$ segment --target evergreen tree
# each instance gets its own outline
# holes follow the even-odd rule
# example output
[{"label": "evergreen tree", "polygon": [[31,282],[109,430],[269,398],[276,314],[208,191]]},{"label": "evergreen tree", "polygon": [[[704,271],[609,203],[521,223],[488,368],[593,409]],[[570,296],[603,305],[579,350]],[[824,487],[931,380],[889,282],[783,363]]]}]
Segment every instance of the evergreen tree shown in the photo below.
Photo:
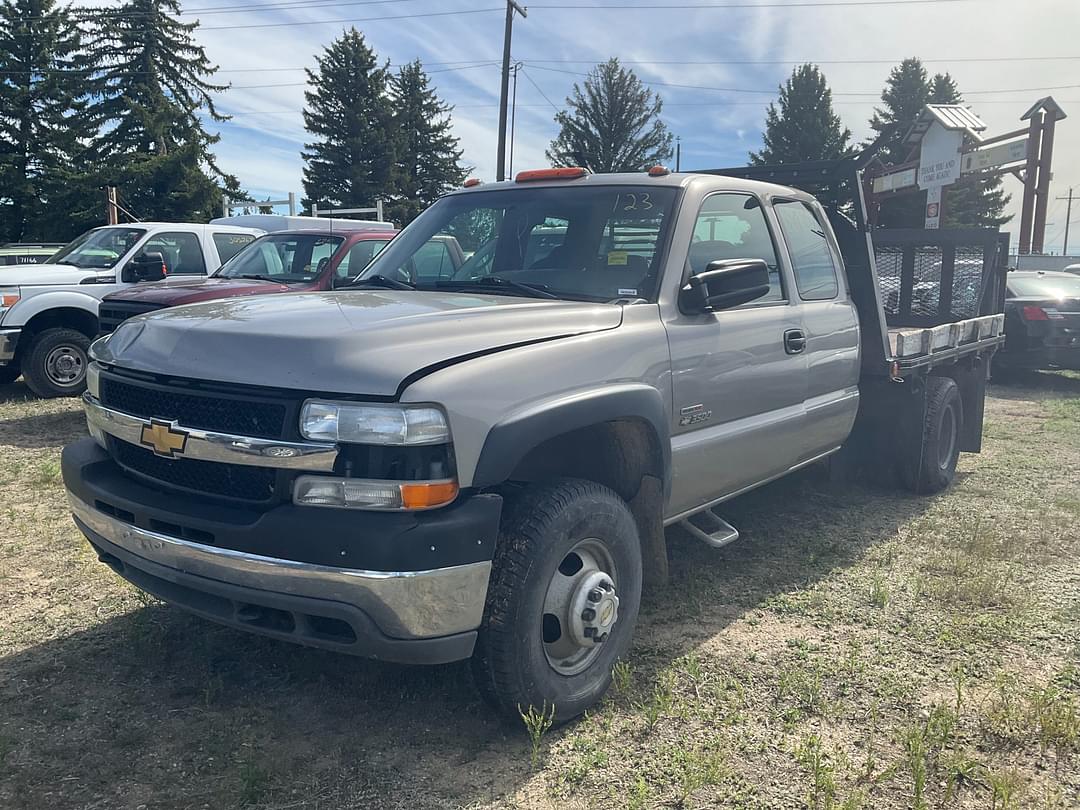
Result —
[{"label": "evergreen tree", "polygon": [[73,237],[70,210],[80,179],[77,170],[82,148],[78,138],[84,106],[85,73],[80,70],[81,34],[69,8],[58,6],[54,0],[4,0],[0,5],[0,241],[33,240],[52,241]]},{"label": "evergreen tree", "polygon": [[91,110],[98,130],[93,149],[101,162],[103,183],[117,185],[132,211],[143,219],[204,220],[219,214],[223,191],[219,185],[235,188],[235,181],[219,169],[210,150],[220,136],[208,133],[200,116],[204,112],[214,122],[228,119],[218,113],[211,95],[228,89],[211,81],[216,69],[192,35],[199,22],[181,23],[179,0],[129,0],[115,10],[97,15],[89,52],[96,68],[96,101]]},{"label": "evergreen tree", "polygon": [[764,149],[750,155],[751,162],[756,165],[798,162],[841,158],[850,153],[850,130],[842,126],[840,118],[833,110],[830,90],[824,76],[816,65],[804,64],[794,69],[791,76],[779,90],[779,98],[776,104],[770,103],[767,114],[765,131],[763,135]]},{"label": "evergreen tree", "polygon": [[437,97],[419,60],[400,68],[390,84],[394,110],[394,125],[401,139],[396,161],[398,184],[390,212],[391,220],[402,225],[406,224],[447,191],[463,182],[468,172],[460,164],[462,151],[451,131],[450,108]]},{"label": "evergreen tree", "polygon": [[584,83],[584,89],[575,84],[567,103],[570,109],[558,112],[554,119],[560,126],[560,132],[545,153],[554,166],[583,165],[597,173],[643,170],[669,160],[673,154],[671,134],[659,116],[662,110],[662,100],[644,85],[634,72],[622,67],[617,58],[612,58],[592,70]]},{"label": "evergreen tree", "polygon": [[396,163],[400,139],[396,130],[393,102],[390,96],[390,75],[387,66],[378,66],[375,52],[368,47],[361,33],[352,27],[316,58],[318,69],[307,73],[311,89],[304,94],[307,104],[304,114],[305,127],[314,137],[313,142],[305,144],[303,185],[306,197],[303,203],[337,208],[372,207],[377,200],[392,199],[397,183]]},{"label": "evergreen tree", "polygon": [[[877,133],[891,131],[891,137],[880,155],[887,164],[896,165],[907,161],[912,148],[902,146],[902,140],[927,104],[960,104],[964,100],[954,79],[947,73],[934,75],[930,80],[921,62],[916,57],[905,60],[891,71],[882,99],[886,108],[876,110],[870,124]],[[1003,212],[1010,198],[1003,191],[1000,177],[974,180],[962,178],[944,189],[942,226],[947,228],[970,227],[996,227],[1009,220]],[[918,191],[885,198],[880,208],[878,223],[885,227],[920,227],[924,224],[926,192]]]},{"label": "evergreen tree", "polygon": [[869,125],[878,137],[887,133],[887,140],[878,156],[888,164],[897,165],[907,161],[911,148],[903,145],[903,139],[930,99],[927,72],[919,59],[912,57],[904,60],[890,72],[881,98],[885,108],[876,108]]}]

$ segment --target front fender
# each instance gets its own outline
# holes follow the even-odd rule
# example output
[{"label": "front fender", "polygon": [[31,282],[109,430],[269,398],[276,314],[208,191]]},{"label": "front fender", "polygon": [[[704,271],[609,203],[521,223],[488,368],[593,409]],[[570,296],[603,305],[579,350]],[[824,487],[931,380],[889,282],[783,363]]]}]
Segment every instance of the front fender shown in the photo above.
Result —
[{"label": "front fender", "polygon": [[495,485],[506,481],[520,463],[531,450],[548,440],[577,429],[615,420],[638,419],[650,426],[661,454],[665,493],[670,492],[671,447],[668,420],[660,390],[644,384],[622,383],[573,393],[530,405],[510,415],[493,426],[487,435],[473,475],[473,485],[479,487]]},{"label": "front fender", "polygon": [[3,327],[24,327],[36,316],[46,311],[60,309],[75,309],[84,311],[97,318],[100,301],[98,297],[86,293],[67,290],[32,292],[26,296],[26,291],[34,288],[23,287],[24,297],[5,314],[2,323]]}]

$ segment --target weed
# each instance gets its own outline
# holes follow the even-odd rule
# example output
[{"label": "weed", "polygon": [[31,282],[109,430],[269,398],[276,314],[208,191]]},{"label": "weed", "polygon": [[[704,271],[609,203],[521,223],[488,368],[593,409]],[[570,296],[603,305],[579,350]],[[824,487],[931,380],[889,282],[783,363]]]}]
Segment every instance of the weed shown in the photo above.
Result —
[{"label": "weed", "polygon": [[639,708],[643,713],[646,723],[647,729],[651,731],[657,724],[662,717],[669,713],[674,704],[675,688],[675,677],[672,671],[664,671],[654,686],[652,698],[644,704],[639,704]]},{"label": "weed", "polygon": [[678,780],[678,794],[676,799],[678,806],[684,806],[692,794],[700,788],[718,783],[724,777],[725,769],[721,753],[714,751],[694,751],[686,752],[679,749],[674,756]]},{"label": "weed", "polygon": [[1021,786],[1021,778],[1017,771],[1010,769],[998,772],[988,772],[987,779],[991,792],[991,810],[1013,810],[1017,805],[1017,801]]},{"label": "weed", "polygon": [[40,463],[38,474],[37,483],[45,485],[58,483],[61,479],[61,468],[59,460],[47,460]]},{"label": "weed", "polygon": [[244,763],[241,767],[239,772],[240,788],[239,805],[245,806],[260,804],[270,791],[271,785],[271,773],[251,763]]},{"label": "weed", "polygon": [[952,745],[958,724],[958,715],[950,708],[936,703],[931,709],[926,723],[924,736],[928,746],[935,749],[939,752]]},{"label": "weed", "polygon": [[890,590],[888,585],[880,573],[876,573],[873,578],[870,591],[870,601],[871,605],[882,610],[888,605],[890,598]]},{"label": "weed", "polygon": [[945,777],[945,793],[944,804],[949,804],[963,787],[985,782],[986,768],[982,764],[967,754],[962,752],[946,754],[942,757],[941,764]]},{"label": "weed", "polygon": [[536,707],[530,705],[524,712],[519,704],[518,710],[527,731],[531,744],[530,763],[534,770],[539,766],[542,739],[544,735],[551,727],[554,720],[556,708],[554,703],[548,713],[546,700],[541,709],[537,711]]},{"label": "weed", "polygon": [[800,712],[811,714],[825,714],[825,707],[824,692],[821,672],[817,667],[799,666],[781,669],[778,679],[778,699],[792,698]]},{"label": "weed", "polygon": [[915,724],[906,728],[903,732],[900,740],[912,778],[912,810],[926,810],[925,791],[927,780],[927,751],[926,726],[919,724]]},{"label": "weed", "polygon": [[632,686],[633,672],[633,667],[626,661],[620,660],[615,663],[612,669],[613,686],[618,695],[625,696],[629,694]]},{"label": "weed", "polygon": [[644,777],[639,775],[636,780],[627,798],[627,802],[626,807],[630,810],[644,810],[650,797],[650,789]]},{"label": "weed", "polygon": [[836,785],[834,769],[822,749],[820,739],[817,734],[811,734],[795,751],[795,758],[803,768],[811,774],[812,782],[809,804],[816,810],[828,810],[833,807],[836,795]]}]

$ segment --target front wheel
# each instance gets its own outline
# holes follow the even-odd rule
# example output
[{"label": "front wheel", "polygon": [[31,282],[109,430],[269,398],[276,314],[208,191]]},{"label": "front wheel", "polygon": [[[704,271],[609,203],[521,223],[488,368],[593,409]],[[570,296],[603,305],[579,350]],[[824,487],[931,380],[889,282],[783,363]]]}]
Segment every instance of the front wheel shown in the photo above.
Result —
[{"label": "front wheel", "polygon": [[554,715],[554,724],[566,723],[598,702],[610,685],[613,664],[629,650],[640,603],[642,580],[641,548],[635,521],[627,505],[611,489],[589,481],[568,480],[528,487],[518,496],[509,500],[496,551],[485,611],[472,666],[479,690],[501,715],[512,721],[531,707]]},{"label": "front wheel", "polygon": [[40,397],[47,398],[77,396],[85,390],[90,339],[79,331],[67,328],[50,328],[35,335],[22,359],[22,373],[30,390]]}]

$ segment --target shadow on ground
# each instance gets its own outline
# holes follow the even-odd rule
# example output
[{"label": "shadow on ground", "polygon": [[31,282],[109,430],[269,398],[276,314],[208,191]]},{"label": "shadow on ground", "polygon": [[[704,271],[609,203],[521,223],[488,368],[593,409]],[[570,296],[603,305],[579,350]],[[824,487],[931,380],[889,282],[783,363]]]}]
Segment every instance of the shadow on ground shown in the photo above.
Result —
[{"label": "shadow on ground", "polygon": [[28,415],[0,422],[0,446],[6,446],[27,449],[38,449],[62,446],[87,436],[86,417],[81,409],[58,412],[47,412]]}]

